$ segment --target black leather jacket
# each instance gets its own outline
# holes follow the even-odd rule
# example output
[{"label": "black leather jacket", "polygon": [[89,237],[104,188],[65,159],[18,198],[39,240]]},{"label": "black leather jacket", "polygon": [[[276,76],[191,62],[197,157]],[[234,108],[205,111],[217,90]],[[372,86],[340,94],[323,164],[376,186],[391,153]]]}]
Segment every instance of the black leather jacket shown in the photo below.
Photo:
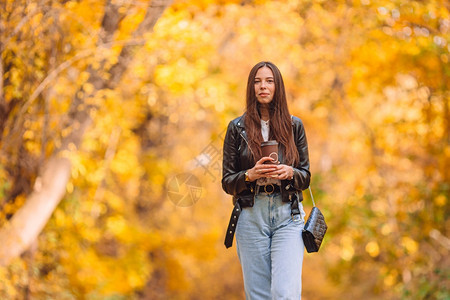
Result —
[{"label": "black leather jacket", "polygon": [[[256,189],[256,182],[245,182],[245,172],[254,167],[254,163],[249,159],[248,141],[244,125],[245,114],[229,122],[223,148],[223,165],[222,186],[224,191],[233,196],[233,205],[238,199],[242,207],[246,207],[253,206]],[[294,176],[292,180],[281,180],[281,188],[282,200],[285,202],[290,202],[292,195],[297,193],[299,202],[303,200],[301,191],[307,189],[310,183],[309,159],[307,141],[302,121],[299,118],[292,116],[292,123],[295,143],[300,156],[300,160],[298,164],[294,166]],[[279,145],[279,161],[283,164],[283,145]]]}]

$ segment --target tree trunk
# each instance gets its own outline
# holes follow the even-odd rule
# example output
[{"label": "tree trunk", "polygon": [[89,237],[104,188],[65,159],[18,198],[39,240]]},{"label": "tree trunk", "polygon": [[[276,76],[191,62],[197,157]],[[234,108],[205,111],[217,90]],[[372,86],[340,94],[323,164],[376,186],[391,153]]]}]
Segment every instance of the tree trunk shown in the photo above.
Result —
[{"label": "tree trunk", "polygon": [[70,177],[71,164],[68,158],[58,157],[53,157],[46,162],[44,173],[36,179],[33,191],[22,208],[16,212],[8,225],[1,229],[0,234],[0,239],[2,243],[0,246],[0,265],[6,265],[13,258],[18,256],[27,249],[30,245],[37,237],[44,227],[56,207],[64,195],[67,183]]}]

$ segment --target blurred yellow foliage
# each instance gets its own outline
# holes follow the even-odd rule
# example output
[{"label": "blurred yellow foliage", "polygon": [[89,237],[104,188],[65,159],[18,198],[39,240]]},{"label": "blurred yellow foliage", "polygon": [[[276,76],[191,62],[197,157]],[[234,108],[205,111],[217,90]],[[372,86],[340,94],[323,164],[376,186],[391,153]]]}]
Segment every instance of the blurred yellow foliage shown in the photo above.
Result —
[{"label": "blurred yellow foliage", "polygon": [[[278,65],[284,77],[290,112],[303,120],[308,137],[313,187],[318,203],[330,227],[319,254],[305,254],[303,293],[304,299],[448,299],[450,262],[448,253],[450,169],[449,60],[450,41],[449,6],[443,1],[300,1],[176,0],[159,16],[154,1],[6,1],[2,4],[0,24],[0,72],[2,76],[0,95],[0,224],[4,230],[14,214],[24,206],[48,158],[58,155],[69,158],[72,165],[64,197],[34,245],[20,257],[0,269],[0,299],[244,299],[239,263],[234,250],[224,250],[223,237],[232,201],[221,189],[221,153],[226,124],[245,110],[245,94],[248,71],[258,61],[269,60]],[[155,16],[156,26],[142,25],[149,11]],[[305,193],[304,209],[309,212],[311,205]],[[90,120],[85,132],[82,120]],[[177,195],[187,200],[178,203]]]}]

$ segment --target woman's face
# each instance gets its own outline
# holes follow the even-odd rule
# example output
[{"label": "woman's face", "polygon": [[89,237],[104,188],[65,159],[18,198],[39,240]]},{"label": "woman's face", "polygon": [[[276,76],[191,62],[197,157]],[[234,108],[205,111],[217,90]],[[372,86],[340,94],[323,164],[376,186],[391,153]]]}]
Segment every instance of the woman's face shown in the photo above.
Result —
[{"label": "woman's face", "polygon": [[268,104],[272,101],[275,91],[275,86],[274,77],[273,73],[271,69],[267,67],[261,67],[257,72],[255,77],[254,84],[255,91],[256,97],[258,102],[262,104]]}]

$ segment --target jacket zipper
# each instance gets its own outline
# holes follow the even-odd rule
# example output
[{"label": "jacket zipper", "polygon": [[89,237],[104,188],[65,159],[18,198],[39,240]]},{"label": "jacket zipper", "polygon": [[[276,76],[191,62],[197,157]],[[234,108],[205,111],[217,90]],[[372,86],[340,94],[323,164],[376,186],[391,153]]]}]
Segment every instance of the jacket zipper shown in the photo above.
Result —
[{"label": "jacket zipper", "polygon": [[[246,143],[248,148],[252,154],[254,156],[255,156],[248,142],[242,133],[243,132],[240,132],[240,136],[243,138]],[[258,186],[255,182],[255,187],[253,191],[252,190],[250,191],[254,193],[254,196],[256,196],[258,188]],[[252,185],[251,188],[252,189],[253,189]]]},{"label": "jacket zipper", "polygon": [[248,142],[242,133],[241,131],[240,134],[242,138],[243,138],[246,143],[248,148],[254,157],[254,154],[251,148],[248,143]]}]

